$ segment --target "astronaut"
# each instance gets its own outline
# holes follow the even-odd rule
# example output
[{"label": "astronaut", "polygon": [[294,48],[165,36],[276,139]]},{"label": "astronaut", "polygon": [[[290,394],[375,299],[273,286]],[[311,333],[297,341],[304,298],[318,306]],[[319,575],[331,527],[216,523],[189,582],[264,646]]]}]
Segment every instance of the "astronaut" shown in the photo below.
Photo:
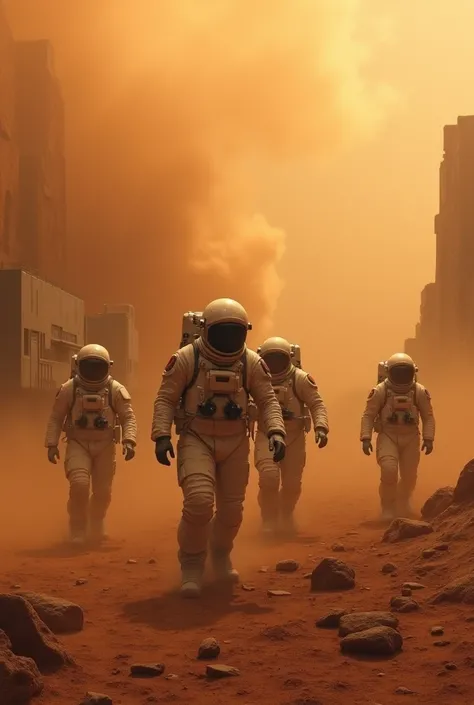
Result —
[{"label": "astronaut", "polygon": [[204,308],[201,320],[201,335],[191,343],[179,349],[170,359],[165,368],[154,406],[151,438],[156,443],[155,452],[159,464],[170,465],[168,454],[174,459],[174,452],[171,440],[171,427],[179,402],[185,415],[180,427],[177,448],[178,481],[183,493],[183,510],[178,530],[179,558],[182,573],[181,594],[185,597],[199,597],[208,549],[217,579],[232,582],[239,581],[239,575],[232,565],[230,554],[242,521],[243,507],[249,476],[249,395],[253,397],[261,412],[263,427],[275,462],[282,461],[285,453],[285,428],[280,407],[273,391],[270,373],[265,363],[257,354],[246,347],[247,332],[251,327],[245,309],[233,299],[223,298],[213,301]]},{"label": "astronaut", "polygon": [[[59,388],[48,423],[45,441],[49,461],[55,465],[60,457],[58,446],[62,430],[64,431],[67,443],[64,462],[66,475],[70,486],[68,506],[70,537],[74,544],[80,545],[85,542],[89,524],[91,538],[97,542],[104,538],[104,520],[111,501],[111,493],[116,465],[116,444],[120,442],[121,429],[123,454],[127,462],[135,456],[137,430],[136,419],[131,403],[131,398],[126,388],[110,376],[111,361],[108,351],[100,345],[90,344],[81,349],[75,359],[75,374]],[[89,500],[91,484],[93,494]]]},{"label": "astronaut", "polygon": [[382,518],[389,520],[398,515],[411,516],[410,499],[415,488],[417,479],[417,471],[420,459],[420,416],[422,423],[422,442],[421,449],[427,455],[432,454],[435,432],[435,421],[429,392],[416,379],[417,369],[412,359],[404,353],[395,353],[385,363],[386,378],[370,391],[362,418],[360,437],[363,452],[369,456],[373,449],[371,441],[373,431],[377,432],[376,456],[381,472],[379,495],[381,502]]},{"label": "astronaut", "polygon": [[270,369],[274,391],[281,406],[286,430],[286,456],[278,465],[274,463],[268,449],[265,436],[259,418],[254,453],[254,462],[259,474],[259,489],[258,500],[261,513],[263,534],[272,537],[278,530],[289,537],[296,533],[293,514],[301,493],[302,477],[306,459],[306,434],[311,430],[311,419],[314,425],[316,443],[321,449],[327,445],[329,428],[326,408],[313,378],[300,368],[299,360],[295,358],[295,347],[299,353],[299,346],[293,346],[282,337],[271,337],[257,350]]}]

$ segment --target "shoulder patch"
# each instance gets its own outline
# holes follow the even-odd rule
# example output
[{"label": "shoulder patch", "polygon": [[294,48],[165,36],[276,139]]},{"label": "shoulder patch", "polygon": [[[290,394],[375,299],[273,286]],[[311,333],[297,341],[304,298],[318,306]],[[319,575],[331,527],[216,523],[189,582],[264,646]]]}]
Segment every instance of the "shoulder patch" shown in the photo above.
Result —
[{"label": "shoulder patch", "polygon": [[172,355],[164,369],[164,373],[162,374],[167,374],[171,372],[173,369],[177,361],[178,357],[176,353]]},{"label": "shoulder patch", "polygon": [[259,361],[266,375],[271,378],[271,373],[269,368],[267,364],[263,359],[264,358],[260,358]]},{"label": "shoulder patch", "polygon": [[127,389],[123,386],[120,386],[118,390],[122,397],[124,401],[129,401],[131,400],[131,396]]},{"label": "shoulder patch", "polygon": [[312,387],[317,388],[317,384],[313,377],[309,374],[307,376],[308,383],[309,382]]},{"label": "shoulder patch", "polygon": [[424,392],[429,401],[431,401],[431,396],[428,390],[425,387]]},{"label": "shoulder patch", "polygon": [[374,395],[376,391],[376,390],[374,387],[369,393],[368,398],[366,399],[370,400]]}]

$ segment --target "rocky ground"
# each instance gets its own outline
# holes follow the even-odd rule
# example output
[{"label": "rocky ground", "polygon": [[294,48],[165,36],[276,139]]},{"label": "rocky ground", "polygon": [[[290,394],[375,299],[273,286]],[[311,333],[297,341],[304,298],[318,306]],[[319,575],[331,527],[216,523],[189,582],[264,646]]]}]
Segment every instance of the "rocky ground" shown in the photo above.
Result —
[{"label": "rocky ground", "polygon": [[[177,579],[174,526],[178,509],[156,515],[146,529],[138,523],[129,531],[118,528],[103,549],[72,554],[66,547],[38,540],[36,547],[5,539],[0,545],[0,704],[31,702],[35,705],[81,704],[145,705],[154,703],[270,705],[389,705],[407,700],[418,705],[441,703],[470,704],[474,698],[474,563],[474,520],[472,471],[468,468],[462,482],[462,498],[447,488],[424,512],[430,523],[396,522],[389,528],[373,520],[376,504],[365,506],[366,487],[344,502],[344,512],[334,495],[304,499],[300,535],[297,540],[279,545],[262,544],[256,537],[255,522],[247,522],[235,552],[236,565],[242,570],[242,584],[227,593],[209,585],[200,601],[183,602],[174,590]],[[116,511],[126,512],[126,502],[117,500]]]}]

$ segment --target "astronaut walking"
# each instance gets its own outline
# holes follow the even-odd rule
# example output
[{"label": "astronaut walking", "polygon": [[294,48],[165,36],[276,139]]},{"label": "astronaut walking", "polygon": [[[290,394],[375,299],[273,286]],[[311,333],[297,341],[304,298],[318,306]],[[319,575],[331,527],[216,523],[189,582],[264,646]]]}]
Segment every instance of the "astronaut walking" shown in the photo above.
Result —
[{"label": "astronaut walking", "polygon": [[130,395],[125,387],[110,376],[110,369],[112,364],[108,351],[100,345],[90,344],[80,350],[75,360],[75,374],[59,388],[48,423],[45,441],[49,461],[55,465],[60,457],[58,445],[63,429],[66,437],[65,470],[70,487],[68,506],[70,537],[74,544],[81,545],[86,541],[88,527],[92,539],[97,542],[104,538],[104,520],[111,501],[111,494],[116,465],[116,444],[120,442],[121,431],[124,458],[128,461],[135,456],[137,426]]},{"label": "astronaut walking", "polygon": [[377,384],[369,394],[361,423],[360,439],[364,453],[369,456],[373,450],[371,441],[373,431],[377,432],[376,456],[381,472],[379,493],[381,502],[382,518],[388,520],[398,516],[411,516],[410,499],[416,486],[418,465],[420,460],[420,417],[422,424],[422,441],[421,448],[427,456],[432,453],[435,434],[435,420],[429,392],[415,380],[417,369],[411,357],[403,353],[395,353],[385,363],[386,378]]},{"label": "astronaut walking", "polygon": [[259,418],[254,453],[254,462],[259,474],[259,489],[258,500],[261,513],[263,534],[270,537],[279,532],[287,536],[293,536],[296,532],[294,520],[294,511],[301,493],[303,473],[306,461],[306,434],[310,431],[312,419],[315,430],[315,441],[321,449],[327,445],[329,429],[327,411],[314,379],[300,368],[294,354],[295,347],[282,337],[271,337],[257,350],[270,369],[274,391],[282,409],[286,432],[286,456],[278,464],[274,463]]},{"label": "astronaut walking", "polygon": [[229,558],[242,521],[243,507],[249,476],[249,395],[253,398],[262,415],[262,425],[275,462],[281,461],[285,453],[285,428],[280,407],[273,391],[270,373],[265,363],[257,354],[246,347],[247,332],[251,328],[246,311],[239,303],[231,299],[224,298],[213,301],[205,307],[200,320],[201,335],[191,343],[179,349],[171,358],[166,366],[155,402],[151,437],[155,444],[156,458],[160,464],[171,465],[168,456],[175,457],[171,439],[171,428],[179,404],[183,413],[180,423],[177,451],[178,481],[183,493],[183,510],[178,530],[179,558],[182,574],[181,594],[185,597],[199,597],[208,549],[217,578],[235,582],[240,579]]}]

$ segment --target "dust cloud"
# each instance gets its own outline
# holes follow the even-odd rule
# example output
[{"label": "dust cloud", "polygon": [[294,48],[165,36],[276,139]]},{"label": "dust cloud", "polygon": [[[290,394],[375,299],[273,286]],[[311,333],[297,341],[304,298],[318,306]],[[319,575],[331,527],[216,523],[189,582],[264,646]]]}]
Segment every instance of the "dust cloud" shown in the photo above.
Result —
[{"label": "dust cloud", "polygon": [[[143,445],[133,472],[141,516],[156,510],[156,497],[163,494],[163,467],[150,481],[151,450],[147,444],[150,402],[164,362],[178,343],[182,311],[202,308],[209,299],[225,295],[237,298],[247,307],[259,341],[277,312],[278,296],[284,285],[278,270],[289,235],[267,221],[255,201],[258,173],[271,167],[328,154],[376,131],[391,100],[390,90],[364,81],[364,67],[370,56],[369,47],[357,37],[358,3],[347,0],[232,0],[170,0],[164,3],[153,0],[9,0],[5,2],[15,39],[49,38],[54,46],[55,66],[65,98],[69,239],[69,286],[94,310],[106,302],[129,302],[136,306],[140,337],[141,369],[146,380],[146,415],[141,418]],[[67,483],[58,484],[59,467],[49,468],[35,486],[57,494],[61,513]],[[130,510],[130,481],[115,505]],[[170,493],[176,492],[174,471],[168,474]],[[126,470],[121,468],[119,486]]]}]

